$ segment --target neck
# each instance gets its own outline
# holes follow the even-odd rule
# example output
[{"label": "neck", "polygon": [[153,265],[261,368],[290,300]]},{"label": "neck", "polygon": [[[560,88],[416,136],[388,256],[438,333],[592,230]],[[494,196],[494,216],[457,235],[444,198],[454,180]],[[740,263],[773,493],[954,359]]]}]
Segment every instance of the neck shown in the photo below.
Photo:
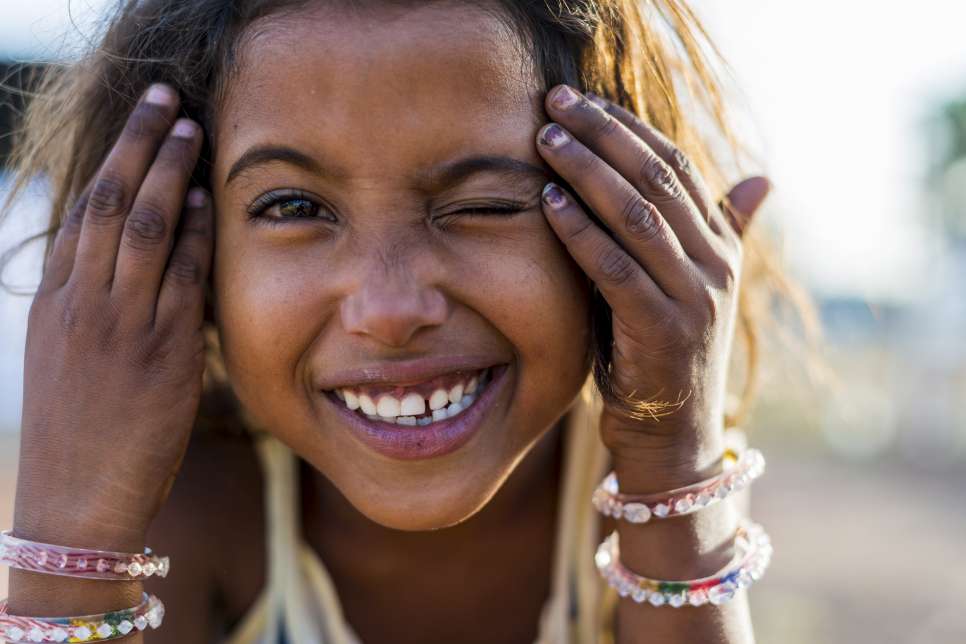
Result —
[{"label": "neck", "polygon": [[[305,463],[301,463],[303,528],[306,540],[322,554],[328,565],[352,561],[355,569],[361,560],[372,562],[373,571],[379,570],[383,572],[402,566],[420,566],[438,556],[438,552],[472,551],[481,544],[492,544],[503,534],[509,534],[508,526],[517,526],[511,530],[517,534],[527,533],[526,524],[549,527],[552,535],[556,514],[563,446],[564,418],[542,436],[486,506],[475,515],[460,524],[439,530],[411,532],[392,529],[373,522],[355,509],[325,476]],[[366,557],[357,557],[360,543],[367,549]]]}]

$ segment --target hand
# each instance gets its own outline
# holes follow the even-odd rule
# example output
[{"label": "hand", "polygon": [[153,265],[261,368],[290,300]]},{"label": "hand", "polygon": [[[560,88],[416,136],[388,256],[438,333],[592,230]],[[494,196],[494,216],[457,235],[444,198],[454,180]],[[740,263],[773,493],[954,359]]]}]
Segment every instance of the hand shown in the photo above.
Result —
[{"label": "hand", "polygon": [[[613,357],[610,376],[617,396],[659,405],[635,414],[615,401],[605,401],[601,430],[603,439],[612,452],[634,457],[657,449],[691,453],[702,445],[700,436],[722,425],[727,368],[735,322],[742,256],[741,236],[769,187],[761,177],[744,182],[731,191],[727,216],[709,196],[703,181],[682,153],[661,134],[629,112],[600,98],[598,105],[571,88],[559,86],[547,94],[546,108],[553,121],[539,132],[537,150],[595,214],[599,225],[564,188],[547,186],[543,209],[551,226],[612,309]],[[566,88],[573,92],[568,103]]]},{"label": "hand", "polygon": [[185,195],[203,141],[200,127],[188,118],[175,121],[180,102],[174,89],[154,85],[136,105],[112,150],[57,234],[29,314],[25,361],[22,436],[14,528],[19,537],[62,543],[64,533],[96,542],[68,544],[105,549],[137,548],[166,495],[182,460],[200,401],[205,350],[202,333],[204,290],[212,254],[212,217],[210,200],[200,187]]}]

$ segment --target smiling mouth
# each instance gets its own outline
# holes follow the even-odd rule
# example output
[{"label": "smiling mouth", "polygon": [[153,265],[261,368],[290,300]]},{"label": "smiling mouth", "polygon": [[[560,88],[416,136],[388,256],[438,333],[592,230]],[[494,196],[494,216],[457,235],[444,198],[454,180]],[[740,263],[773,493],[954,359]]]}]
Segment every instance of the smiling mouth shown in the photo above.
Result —
[{"label": "smiling mouth", "polygon": [[492,367],[470,372],[454,372],[411,386],[375,385],[341,387],[326,392],[334,402],[371,421],[408,426],[427,426],[457,417],[472,407],[492,379]]}]

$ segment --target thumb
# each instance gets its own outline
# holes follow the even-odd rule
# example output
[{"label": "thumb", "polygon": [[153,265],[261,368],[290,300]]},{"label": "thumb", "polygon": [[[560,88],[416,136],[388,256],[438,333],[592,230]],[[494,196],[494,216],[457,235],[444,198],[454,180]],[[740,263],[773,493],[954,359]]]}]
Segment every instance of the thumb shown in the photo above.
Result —
[{"label": "thumb", "polygon": [[721,209],[739,236],[743,235],[752,218],[759,208],[771,190],[771,183],[766,177],[756,176],[744,180],[733,187],[726,197],[722,200]]}]

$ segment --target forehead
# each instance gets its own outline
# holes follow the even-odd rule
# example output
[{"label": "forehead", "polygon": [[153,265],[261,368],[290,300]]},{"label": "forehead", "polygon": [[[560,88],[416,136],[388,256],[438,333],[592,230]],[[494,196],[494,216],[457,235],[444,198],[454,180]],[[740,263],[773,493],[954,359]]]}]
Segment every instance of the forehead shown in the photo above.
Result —
[{"label": "forehead", "polygon": [[516,141],[529,141],[542,120],[542,99],[532,62],[512,28],[494,10],[467,3],[420,3],[414,8],[384,8],[355,11],[318,4],[306,10],[267,17],[252,25],[240,43],[238,65],[217,119],[219,132],[219,165],[255,143],[297,143],[311,151],[340,149],[338,160],[348,174],[354,159],[391,161],[414,154],[445,155],[467,144],[504,151]]}]

